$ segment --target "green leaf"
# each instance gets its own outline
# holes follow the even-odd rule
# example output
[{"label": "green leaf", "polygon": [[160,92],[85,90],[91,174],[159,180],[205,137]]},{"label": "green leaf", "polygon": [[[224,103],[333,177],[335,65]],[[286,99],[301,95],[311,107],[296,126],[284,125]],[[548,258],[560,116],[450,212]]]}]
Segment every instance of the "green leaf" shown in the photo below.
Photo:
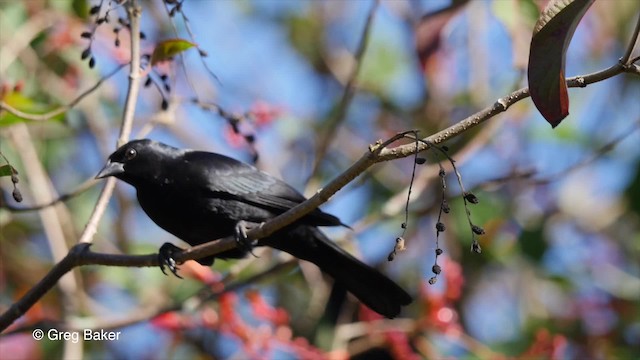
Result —
[{"label": "green leaf", "polygon": [[18,173],[12,166],[7,164],[8,165],[4,165],[0,166],[0,177],[6,176],[10,176]]},{"label": "green leaf", "polygon": [[555,128],[569,113],[569,102],[564,71],[566,50],[578,24],[587,10],[595,0],[551,0],[540,16],[535,26],[530,49],[528,68],[528,80],[531,97],[536,107],[548,122]]},{"label": "green leaf", "polygon": [[[5,96],[2,100],[12,107],[22,112],[35,115],[44,114],[54,109],[54,105],[38,102],[17,92],[11,92]],[[0,114],[0,127],[9,126],[18,123],[28,121],[28,120],[10,113],[7,111],[2,111]],[[53,117],[49,120],[56,121],[64,121],[64,113]]]},{"label": "green leaf", "polygon": [[74,14],[83,19],[88,19],[89,9],[88,1],[84,0],[73,0],[72,3],[72,7]]},{"label": "green leaf", "polygon": [[151,60],[151,64],[152,66],[159,62],[169,60],[176,55],[189,49],[197,45],[193,43],[182,39],[168,39],[170,40],[165,40],[157,44],[152,55]]}]

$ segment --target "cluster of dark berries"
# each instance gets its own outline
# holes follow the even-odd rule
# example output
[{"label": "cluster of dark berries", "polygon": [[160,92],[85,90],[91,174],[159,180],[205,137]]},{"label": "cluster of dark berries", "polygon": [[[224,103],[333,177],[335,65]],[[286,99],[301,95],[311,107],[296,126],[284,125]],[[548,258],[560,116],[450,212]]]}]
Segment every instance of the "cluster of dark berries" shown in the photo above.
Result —
[{"label": "cluster of dark berries", "polygon": [[11,182],[12,181],[14,189],[13,190],[12,195],[16,202],[22,202],[23,198],[22,194],[21,193],[17,187],[17,183],[19,182],[18,173],[12,166]]},{"label": "cluster of dark berries", "polygon": [[248,116],[245,114],[240,117],[236,116],[226,117],[233,132],[237,135],[242,136],[249,146],[252,153],[252,160],[255,164],[258,161],[259,155],[257,150],[255,146],[255,137],[254,133],[250,132],[243,132],[239,127],[241,119],[244,119]]},{"label": "cluster of dark berries", "polygon": [[[485,234],[485,230],[481,227],[472,223],[469,215],[470,213],[467,208],[467,215],[471,229],[472,233],[472,240],[471,251],[475,253],[481,253],[482,250],[477,240],[476,236]],[[465,208],[467,203],[474,204],[474,205],[479,203],[478,199],[473,193],[469,192],[465,192],[463,195],[463,199],[465,200]]]},{"label": "cluster of dark berries", "polygon": [[[167,74],[162,74],[158,75],[160,85],[156,83],[149,73],[144,83],[144,87],[147,88],[154,84],[158,87],[159,92],[162,97],[161,107],[164,112],[168,109],[169,103],[167,99],[168,98],[167,94],[171,92],[171,87],[169,83],[169,78]],[[159,87],[162,86],[163,92]]]},{"label": "cluster of dark berries", "polygon": [[95,58],[92,53],[91,49],[91,45],[93,36],[93,33],[89,32],[83,32],[80,37],[86,38],[90,40],[90,42],[87,48],[82,51],[81,56],[81,60],[85,60],[89,57],[89,67],[92,68],[94,67],[96,62]]},{"label": "cluster of dark berries", "polygon": [[[100,16],[101,5],[95,5],[90,8],[89,13],[90,16],[95,17],[94,21],[95,25],[92,30],[81,33],[82,38],[89,40],[89,45],[81,52],[81,59],[84,60],[89,59],[89,67],[92,68],[95,66],[96,62],[95,56],[93,55],[91,47],[97,27],[106,23],[110,23],[110,11],[115,9],[108,9],[103,16]],[[119,47],[121,43],[119,35],[122,28],[126,28],[130,30],[130,24],[127,19],[123,17],[119,17],[116,25],[114,25],[113,30],[115,37],[114,46]],[[145,39],[146,37],[144,33],[140,32],[140,39]]]},{"label": "cluster of dark berries", "polygon": [[[478,204],[479,200],[473,193],[465,191],[461,175],[456,166],[454,161],[447,153],[449,149],[445,146],[438,146],[427,141],[418,138],[417,132],[413,132],[414,137],[410,138],[416,142],[416,150],[419,142],[427,145],[428,149],[434,149],[439,151],[451,164],[456,176],[462,192],[466,215],[472,234],[472,243],[471,250],[476,253],[481,253],[481,248],[477,240],[477,236],[485,233],[483,228],[472,223],[468,204]],[[431,271],[436,275],[429,279],[429,284],[436,284],[438,275],[443,271],[441,267],[438,263],[438,258],[443,254],[443,250],[439,245],[439,235],[446,230],[446,226],[442,221],[443,214],[448,214],[451,210],[446,198],[446,172],[442,164],[438,163],[440,168],[439,175],[441,182],[441,202],[437,221],[435,225],[436,233],[436,238],[435,261]],[[394,249],[388,256],[389,261],[393,260],[399,248],[405,249],[403,237],[398,237]],[[414,178],[416,165],[422,165],[426,163],[426,158],[420,157],[416,154],[414,161],[414,166],[412,178],[409,190],[409,195]],[[407,196],[407,208],[405,212],[405,218],[408,218],[408,210],[409,196]],[[402,224],[403,236],[407,226],[406,221]]]},{"label": "cluster of dark berries", "polygon": [[20,191],[17,187],[18,182],[19,184],[18,172],[10,163],[8,159],[4,155],[1,151],[0,153],[0,157],[7,164],[0,167],[2,170],[3,176],[9,175],[5,172],[8,168],[13,186],[13,190],[12,195],[15,201],[22,203],[23,197]]}]

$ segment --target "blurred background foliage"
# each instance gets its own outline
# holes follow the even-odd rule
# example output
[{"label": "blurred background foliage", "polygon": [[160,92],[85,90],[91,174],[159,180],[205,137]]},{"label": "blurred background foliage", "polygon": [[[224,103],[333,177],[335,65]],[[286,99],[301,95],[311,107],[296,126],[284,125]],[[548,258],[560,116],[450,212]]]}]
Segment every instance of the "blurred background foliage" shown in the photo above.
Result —
[{"label": "blurred background foliage", "polygon": [[[326,282],[312,265],[297,266],[284,255],[260,248],[259,257],[230,262],[218,261],[211,270],[189,263],[183,266],[185,281],[165,276],[155,269],[90,266],[77,269],[12,327],[23,330],[0,338],[0,358],[31,358],[81,354],[97,358],[161,358],[226,357],[308,358],[324,356],[382,356],[400,358],[640,358],[640,131],[639,78],[624,74],[580,89],[569,89],[571,115],[554,131],[525,99],[501,115],[447,143],[467,186],[481,201],[470,209],[473,221],[487,230],[480,240],[482,255],[469,252],[471,237],[454,174],[447,163],[447,196],[453,211],[442,219],[447,229],[440,237],[442,273],[435,285],[427,284],[434,262],[435,226],[441,191],[436,154],[427,154],[428,163],[417,168],[406,236],[407,250],[388,263],[385,259],[400,233],[413,163],[410,158],[377,165],[322,207],[355,229],[326,229],[327,233],[367,263],[376,265],[416,297],[399,319],[385,323]],[[257,152],[256,166],[282,178],[309,196],[358,159],[371,143],[408,129],[419,129],[423,137],[441,130],[524,85],[531,30],[545,1],[523,0],[465,1],[383,1],[375,10],[361,62],[356,55],[373,1],[252,1],[186,1],[169,16],[179,1],[142,1],[142,53],[151,54],[158,41],[174,38],[187,39],[209,55],[204,58],[195,47],[152,69],[153,84],[140,93],[133,133],[179,146],[219,152],[250,162]],[[4,199],[0,214],[0,308],[5,309],[44,276],[83,230],[101,186],[91,180],[115,146],[127,85],[127,70],[117,71],[69,111],[46,121],[26,121],[4,111],[0,113],[0,150],[18,172],[24,204],[13,202],[9,177],[0,178]],[[11,106],[35,115],[66,105],[129,59],[129,34],[117,20],[127,15],[118,2],[103,2],[100,17],[110,8],[110,20],[99,25],[89,11],[98,1],[0,1],[0,97]],[[640,7],[635,0],[596,1],[579,25],[567,54],[566,70],[568,77],[602,70],[617,62],[628,44]],[[120,183],[94,240],[93,251],[139,254],[155,252],[165,240],[184,245],[154,225],[139,209],[132,188]],[[79,343],[32,340],[31,327],[108,328],[123,332],[120,341]],[[19,207],[40,204],[77,189],[88,180],[89,189],[42,211],[17,211]],[[341,98],[357,63],[360,67],[345,115],[340,115]],[[193,99],[216,106],[241,118],[235,133],[226,114],[201,108]],[[80,60],[84,49],[90,49],[90,57]],[[95,31],[91,41],[80,34]]]}]

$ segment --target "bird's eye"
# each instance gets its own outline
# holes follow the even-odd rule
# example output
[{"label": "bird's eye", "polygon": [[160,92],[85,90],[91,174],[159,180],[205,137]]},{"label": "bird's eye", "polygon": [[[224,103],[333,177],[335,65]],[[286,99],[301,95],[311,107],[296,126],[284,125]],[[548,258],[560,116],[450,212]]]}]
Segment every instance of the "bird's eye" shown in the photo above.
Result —
[{"label": "bird's eye", "polygon": [[131,148],[126,151],[125,156],[126,159],[129,160],[133,159],[137,154],[137,151],[135,149]]}]

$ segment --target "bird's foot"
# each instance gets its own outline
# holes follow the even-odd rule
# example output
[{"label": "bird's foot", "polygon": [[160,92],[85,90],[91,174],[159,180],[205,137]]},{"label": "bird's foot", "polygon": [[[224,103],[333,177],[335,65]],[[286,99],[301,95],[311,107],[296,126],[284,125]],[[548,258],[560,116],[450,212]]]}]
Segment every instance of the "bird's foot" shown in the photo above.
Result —
[{"label": "bird's foot", "polygon": [[166,275],[168,275],[165,271],[165,266],[177,277],[182,279],[182,277],[177,274],[178,269],[177,263],[172,256],[177,252],[182,251],[182,249],[170,243],[166,242],[160,247],[158,255],[159,265],[162,272]]},{"label": "bird's foot", "polygon": [[247,252],[255,257],[259,257],[253,252],[253,249],[258,242],[255,240],[249,240],[247,234],[248,224],[245,220],[241,220],[236,224],[235,231],[235,238],[237,243],[237,247],[246,253]]}]

